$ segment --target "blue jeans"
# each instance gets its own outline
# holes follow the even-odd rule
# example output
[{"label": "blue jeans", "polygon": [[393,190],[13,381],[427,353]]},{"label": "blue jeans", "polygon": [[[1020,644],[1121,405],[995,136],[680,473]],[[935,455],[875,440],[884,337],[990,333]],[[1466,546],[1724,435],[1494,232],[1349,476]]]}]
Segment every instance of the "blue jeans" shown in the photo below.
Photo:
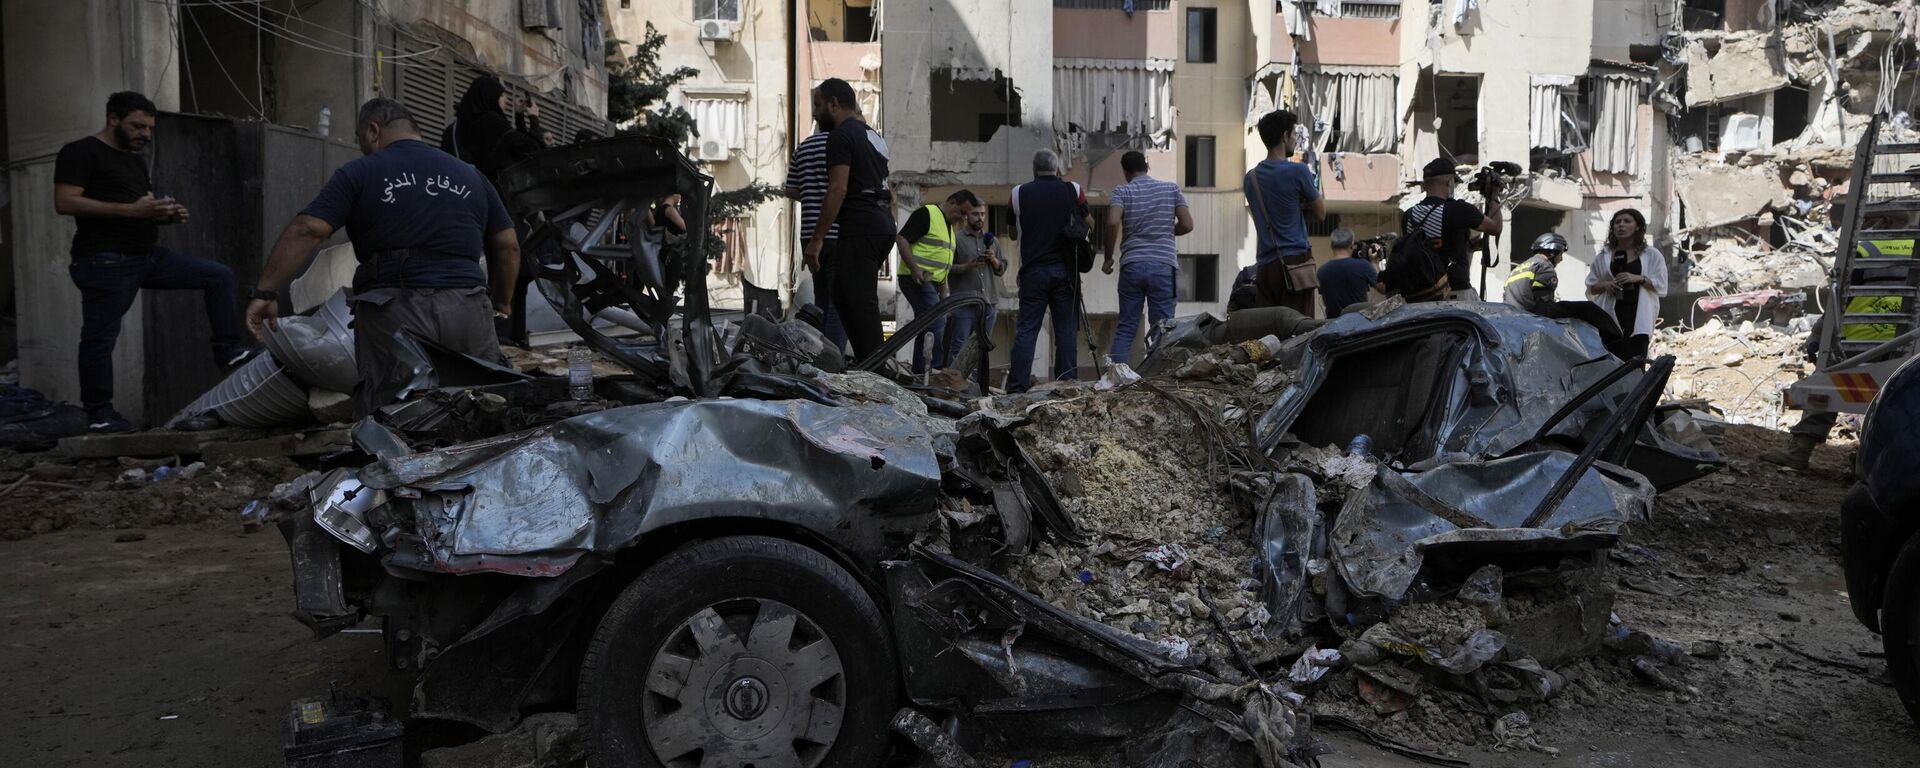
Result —
[{"label": "blue jeans", "polygon": [[1118,284],[1119,314],[1110,352],[1110,360],[1116,364],[1130,363],[1132,347],[1137,334],[1143,300],[1146,305],[1149,324],[1147,343],[1149,347],[1158,336],[1159,325],[1174,314],[1176,301],[1177,267],[1161,262],[1136,262],[1122,264]]},{"label": "blue jeans", "polygon": [[[924,315],[940,301],[938,284],[931,281],[916,283],[908,275],[897,276],[897,285],[913,311],[916,320]],[[933,367],[945,368],[947,355],[945,323],[936,323],[926,333],[932,335],[933,353]],[[913,347],[912,370],[915,375],[927,371],[927,353],[922,339],[915,339]],[[904,327],[905,323],[898,323],[898,327]]]},{"label": "blue jeans", "polygon": [[1012,351],[1007,386],[1008,392],[1024,392],[1031,387],[1031,372],[1037,339],[1044,315],[1051,313],[1055,358],[1053,373],[1055,380],[1071,379],[1076,375],[1077,365],[1076,348],[1077,300],[1075,294],[1075,278],[1065,264],[1055,261],[1025,266],[1019,271],[1018,282],[1020,295],[1016,337]]},{"label": "blue jeans", "polygon": [[[981,307],[965,306],[955,310],[948,323],[948,343],[946,359],[949,365],[957,363],[962,350],[975,328],[981,313]],[[989,303],[985,308],[985,323],[990,332],[997,319],[997,306]],[[987,361],[983,358],[979,364],[986,367]]]},{"label": "blue jeans", "polygon": [[235,276],[230,268],[216,261],[188,256],[157,246],[145,255],[105,252],[72,259],[68,274],[82,293],[82,322],[78,352],[78,370],[82,405],[90,414],[113,405],[112,355],[121,327],[121,320],[142,289],[202,290],[211,333],[211,346],[217,361],[223,362],[242,347],[242,320],[236,301]]}]

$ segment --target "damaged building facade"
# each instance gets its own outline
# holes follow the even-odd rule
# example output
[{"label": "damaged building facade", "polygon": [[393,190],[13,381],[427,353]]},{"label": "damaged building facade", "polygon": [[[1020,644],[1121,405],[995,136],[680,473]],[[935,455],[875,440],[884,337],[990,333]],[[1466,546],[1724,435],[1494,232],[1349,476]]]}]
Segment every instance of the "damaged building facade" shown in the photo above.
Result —
[{"label": "damaged building facade", "polygon": [[[53,160],[62,144],[100,130],[108,94],[126,89],[144,92],[168,115],[160,120],[150,157],[155,191],[176,197],[195,213],[191,226],[163,228],[161,245],[228,264],[243,290],[250,286],[281,227],[311,199],[335,168],[357,156],[352,124],[359,104],[378,94],[398,99],[412,111],[430,142],[438,140],[467,84],[482,72],[501,75],[513,92],[539,101],[543,128],[566,138],[582,127],[605,133],[607,3],[597,0],[519,4],[489,0],[337,0],[234,3],[78,1],[7,3],[1,13],[5,69],[4,159],[9,167],[4,259],[17,309],[21,384],[56,399],[77,400],[76,357],[81,299],[66,270],[74,219],[53,212]],[[119,409],[136,421],[162,419],[216,383],[218,371],[203,343],[208,332],[197,294],[148,292],[125,317],[114,360]],[[345,284],[355,261],[343,235],[292,291],[298,309],[308,309]]]},{"label": "damaged building facade", "polygon": [[[1813,286],[1824,280],[1817,260],[1750,249],[1767,237],[1772,245],[1835,246],[1825,204],[1844,189],[1852,142],[1872,111],[1896,112],[1912,85],[1884,55],[1903,23],[1890,2],[1770,2],[1766,0],[1607,0],[1571,5],[1543,0],[1483,3],[1055,0],[1050,16],[1024,3],[955,0],[884,8],[887,111],[909,117],[886,126],[904,208],[933,193],[968,185],[990,202],[999,235],[1013,234],[1002,212],[1008,187],[1030,178],[1021,148],[1057,148],[1098,213],[1121,177],[1116,158],[1128,148],[1145,151],[1155,176],[1183,184],[1198,226],[1181,241],[1180,314],[1220,309],[1237,269],[1253,263],[1255,248],[1240,184],[1244,171],[1266,155],[1252,124],[1270,108],[1292,108],[1313,131],[1308,160],[1320,174],[1331,216],[1310,228],[1317,256],[1328,257],[1327,234],[1341,226],[1364,238],[1398,230],[1398,212],[1416,202],[1413,171],[1434,157],[1451,157],[1464,167],[1505,159],[1529,170],[1506,197],[1507,229],[1484,281],[1496,295],[1512,261],[1540,234],[1557,230],[1573,243],[1569,258],[1583,268],[1604,245],[1608,216],[1625,207],[1643,211],[1651,237],[1690,279],[1672,293],[1668,314],[1682,313],[1692,294]],[[1084,278],[1095,338],[1104,344],[1116,309],[1115,278],[1095,273]],[[1585,299],[1580,280],[1562,281],[1561,299]],[[994,94],[984,115],[965,83]],[[1051,48],[1024,40],[1051,23]]]}]

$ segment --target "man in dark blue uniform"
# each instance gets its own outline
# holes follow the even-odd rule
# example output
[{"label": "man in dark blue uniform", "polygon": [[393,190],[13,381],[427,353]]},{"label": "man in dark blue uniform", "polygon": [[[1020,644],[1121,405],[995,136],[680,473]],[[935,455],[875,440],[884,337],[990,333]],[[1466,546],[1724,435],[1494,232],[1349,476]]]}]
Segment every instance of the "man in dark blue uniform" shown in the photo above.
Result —
[{"label": "man in dark blue uniform", "polygon": [[509,317],[519,261],[518,241],[510,217],[493,186],[477,169],[424,142],[406,108],[391,99],[375,98],[360,108],[355,131],[364,156],[342,167],[278,238],[245,317],[257,336],[276,322],[279,294],[304,267],[315,249],[340,227],[346,228],[359,262],[351,287],[356,357],[360,380],[355,396],[356,415],[363,417],[393,400],[413,375],[393,354],[393,335],[406,330],[460,352],[489,360],[500,357],[494,319]]}]

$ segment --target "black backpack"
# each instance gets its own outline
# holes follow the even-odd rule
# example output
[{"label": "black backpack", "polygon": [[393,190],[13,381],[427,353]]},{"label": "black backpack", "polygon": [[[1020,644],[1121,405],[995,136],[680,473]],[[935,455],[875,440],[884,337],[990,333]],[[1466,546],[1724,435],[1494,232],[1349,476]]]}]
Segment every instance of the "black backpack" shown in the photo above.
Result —
[{"label": "black backpack", "polygon": [[1449,288],[1447,272],[1448,260],[1440,250],[1440,241],[1425,237],[1424,223],[1434,215],[1444,215],[1444,206],[1435,206],[1428,209],[1426,216],[1418,222],[1411,221],[1411,215],[1406,219],[1401,237],[1396,240],[1388,256],[1382,279],[1391,291],[1397,292],[1409,301],[1427,301],[1445,299]]}]

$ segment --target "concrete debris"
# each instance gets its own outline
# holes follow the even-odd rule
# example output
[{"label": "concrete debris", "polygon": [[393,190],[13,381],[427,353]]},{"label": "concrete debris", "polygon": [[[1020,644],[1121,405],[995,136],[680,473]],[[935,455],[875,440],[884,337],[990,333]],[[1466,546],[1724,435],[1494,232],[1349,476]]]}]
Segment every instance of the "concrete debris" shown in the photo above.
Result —
[{"label": "concrete debris", "polygon": [[1670,328],[1655,332],[1656,351],[1675,355],[1679,362],[1666,394],[1676,400],[1706,399],[1728,422],[1778,428],[1783,427],[1779,392],[1811,370],[1805,354],[1808,332],[1789,332],[1767,324],[1746,321],[1732,327],[1715,318],[1694,329]]},{"label": "concrete debris", "polygon": [[1721,40],[1717,51],[1710,53],[1704,40],[1698,38],[1688,41],[1686,51],[1688,70],[1686,106],[1692,108],[1777,90],[1789,83],[1781,50],[1771,34],[1755,32],[1729,36]]},{"label": "concrete debris", "polygon": [[1719,163],[1681,162],[1673,168],[1674,185],[1685,208],[1685,224],[1694,230],[1752,220],[1765,210],[1789,208],[1793,202],[1791,190],[1783,184],[1778,167],[1771,164],[1743,168]]}]

